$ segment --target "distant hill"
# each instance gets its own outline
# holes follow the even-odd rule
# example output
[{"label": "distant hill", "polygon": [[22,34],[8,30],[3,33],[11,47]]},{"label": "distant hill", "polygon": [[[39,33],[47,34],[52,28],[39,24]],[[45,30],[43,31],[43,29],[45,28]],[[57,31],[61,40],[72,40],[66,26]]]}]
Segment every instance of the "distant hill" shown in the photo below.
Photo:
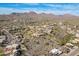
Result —
[{"label": "distant hill", "polygon": [[12,13],[8,15],[0,15],[0,20],[36,20],[34,21],[43,20],[66,20],[70,19],[74,20],[75,19],[79,19],[79,16],[77,16],[69,14],[59,15],[55,15],[51,13],[50,14],[44,13],[40,13],[40,14],[33,12],[27,12],[23,13]]}]

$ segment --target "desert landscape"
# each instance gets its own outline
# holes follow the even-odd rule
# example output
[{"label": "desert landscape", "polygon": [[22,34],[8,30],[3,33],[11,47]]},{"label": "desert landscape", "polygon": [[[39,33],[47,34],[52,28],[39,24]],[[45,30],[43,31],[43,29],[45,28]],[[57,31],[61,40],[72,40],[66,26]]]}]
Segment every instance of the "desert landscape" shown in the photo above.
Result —
[{"label": "desert landscape", "polygon": [[68,13],[61,15],[56,15],[52,13],[39,13],[32,11],[29,12],[19,13],[14,12],[10,14],[1,14],[0,17],[0,56],[79,56],[79,16],[77,15],[73,15]]}]

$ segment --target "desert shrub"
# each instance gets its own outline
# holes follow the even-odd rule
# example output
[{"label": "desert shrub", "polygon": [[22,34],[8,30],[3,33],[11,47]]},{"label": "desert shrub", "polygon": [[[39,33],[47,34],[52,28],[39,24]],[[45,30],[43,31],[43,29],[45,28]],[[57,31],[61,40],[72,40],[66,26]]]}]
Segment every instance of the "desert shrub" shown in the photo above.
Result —
[{"label": "desert shrub", "polygon": [[3,56],[4,54],[4,52],[2,48],[0,46],[0,56]]},{"label": "desert shrub", "polygon": [[79,47],[79,42],[75,43],[74,44],[74,45]]},{"label": "desert shrub", "polygon": [[71,40],[75,39],[73,38],[75,37],[71,34],[66,34],[68,35],[65,35],[63,39],[61,39],[58,41],[59,45],[62,45],[60,46],[64,45]]}]

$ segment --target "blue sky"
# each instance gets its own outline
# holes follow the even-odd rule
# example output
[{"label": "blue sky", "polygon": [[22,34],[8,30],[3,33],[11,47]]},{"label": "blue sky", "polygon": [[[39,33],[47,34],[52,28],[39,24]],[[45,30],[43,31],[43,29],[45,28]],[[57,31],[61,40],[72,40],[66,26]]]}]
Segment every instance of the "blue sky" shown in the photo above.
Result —
[{"label": "blue sky", "polygon": [[21,13],[25,12],[34,11],[38,13],[52,13],[58,15],[66,14],[70,14],[79,15],[79,4],[77,3],[62,3],[64,4],[60,3],[59,4],[55,3],[0,3],[0,14],[9,14],[13,12]]}]

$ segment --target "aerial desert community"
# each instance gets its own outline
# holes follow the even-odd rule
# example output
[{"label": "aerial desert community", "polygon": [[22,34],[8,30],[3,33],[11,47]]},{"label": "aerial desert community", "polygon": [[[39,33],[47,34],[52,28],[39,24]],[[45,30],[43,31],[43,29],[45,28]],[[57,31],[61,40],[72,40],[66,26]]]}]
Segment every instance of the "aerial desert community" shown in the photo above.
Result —
[{"label": "aerial desert community", "polygon": [[[22,12],[24,13],[18,12],[12,12],[9,14],[2,14],[2,12],[0,12],[1,13],[0,16],[0,56],[79,56],[79,16],[77,15],[66,13],[61,15],[57,15],[53,13],[47,13],[41,12],[43,13],[38,13],[34,11],[29,11],[31,12]],[[0,8],[5,7],[6,7],[5,4],[1,4]],[[7,7],[9,7],[9,8],[13,6],[16,6],[14,5],[16,4],[8,6],[10,5],[8,4],[7,3]],[[55,7],[59,6],[63,4],[57,4],[56,3]],[[69,5],[69,6],[72,4],[64,4],[65,5]],[[34,8],[32,3],[32,7],[31,8],[33,7]],[[36,4],[33,5],[35,6],[38,4],[34,5]],[[75,8],[74,11],[72,12],[75,12]],[[30,4],[29,8],[31,6]],[[77,5],[76,9],[78,7]]]}]

